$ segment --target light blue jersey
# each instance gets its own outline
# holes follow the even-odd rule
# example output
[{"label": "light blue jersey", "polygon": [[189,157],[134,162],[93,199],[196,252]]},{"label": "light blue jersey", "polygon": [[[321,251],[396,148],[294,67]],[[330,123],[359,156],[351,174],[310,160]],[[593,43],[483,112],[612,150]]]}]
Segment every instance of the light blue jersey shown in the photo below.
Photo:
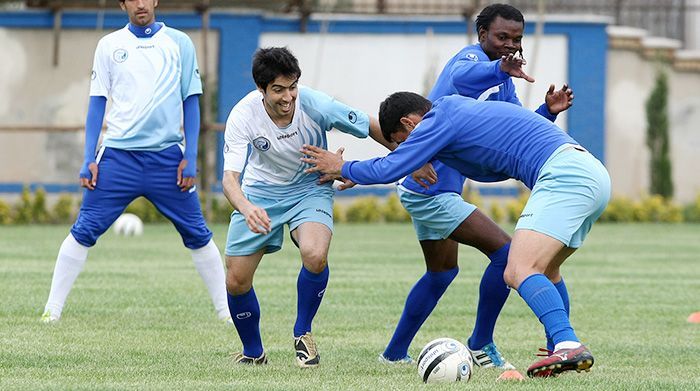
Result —
[{"label": "light blue jersey", "polygon": [[234,106],[228,118],[225,132],[224,171],[243,172],[242,188],[244,193],[269,198],[283,198],[309,192],[322,192],[333,193],[331,183],[318,185],[319,173],[308,174],[303,171],[311,166],[300,161],[301,156],[300,149],[305,143],[327,149],[327,132],[334,128],[361,138],[367,137],[369,133],[369,116],[344,104],[323,93],[307,87],[299,87],[293,119],[287,127],[280,128],[272,121],[264,107],[262,93],[257,90],[251,92]]},{"label": "light blue jersey", "polygon": [[107,130],[103,140],[103,146],[119,149],[139,151],[159,151],[183,141],[181,129],[183,99],[203,92],[193,43],[186,34],[164,25],[150,37],[136,37],[127,27],[107,35],[99,41],[95,54],[90,92],[91,96],[111,97],[112,105],[106,118]]}]

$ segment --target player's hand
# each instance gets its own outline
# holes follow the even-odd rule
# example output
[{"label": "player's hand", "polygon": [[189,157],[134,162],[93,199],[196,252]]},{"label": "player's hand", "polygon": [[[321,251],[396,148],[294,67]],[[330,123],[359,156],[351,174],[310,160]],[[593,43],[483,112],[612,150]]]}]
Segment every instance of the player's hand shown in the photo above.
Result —
[{"label": "player's hand", "polygon": [[98,172],[98,166],[96,162],[90,162],[87,167],[87,173],[83,173],[81,170],[80,182],[80,186],[88,189],[89,190],[94,190],[97,184]]},{"label": "player's hand", "polygon": [[186,168],[189,162],[185,159],[182,159],[178,167],[177,174],[177,185],[181,190],[183,192],[187,191],[194,186],[195,182],[195,176],[183,176],[183,172]]},{"label": "player's hand", "polygon": [[335,154],[331,152],[315,146],[304,144],[300,150],[304,156],[299,160],[313,165],[313,167],[306,169],[305,172],[308,173],[318,172],[322,174],[340,176],[342,167],[344,163],[342,156],[344,148],[339,148]]},{"label": "player's hand", "polygon": [[572,89],[565,83],[560,90],[555,90],[555,85],[551,84],[545,96],[545,102],[550,113],[554,115],[566,110],[572,106],[574,97]]},{"label": "player's hand", "polygon": [[513,53],[501,57],[500,69],[504,72],[508,74],[513,77],[522,78],[531,83],[535,81],[535,79],[528,75],[523,71],[522,66],[526,65],[527,63],[525,59]]},{"label": "player's hand", "polygon": [[341,177],[337,175],[323,174],[319,177],[318,184],[323,184],[328,182],[332,182],[336,180],[342,180],[342,177]]},{"label": "player's hand", "polygon": [[438,178],[436,172],[430,161],[420,168],[412,173],[411,176],[419,185],[426,189],[431,185],[436,183]]},{"label": "player's hand", "polygon": [[337,188],[340,191],[342,191],[353,187],[357,184],[351,180],[344,178],[340,177],[342,178],[337,179],[342,182]]},{"label": "player's hand", "polygon": [[238,211],[244,216],[249,229],[254,233],[263,234],[263,235],[268,234],[271,230],[271,220],[264,209],[257,206],[251,203],[245,207]]}]

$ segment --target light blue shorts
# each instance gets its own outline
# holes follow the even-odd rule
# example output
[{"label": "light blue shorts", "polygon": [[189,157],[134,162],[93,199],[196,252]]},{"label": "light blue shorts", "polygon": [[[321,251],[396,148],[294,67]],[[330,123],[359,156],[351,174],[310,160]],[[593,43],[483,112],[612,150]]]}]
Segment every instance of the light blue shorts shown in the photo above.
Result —
[{"label": "light blue shorts", "polygon": [[515,229],[527,229],[542,233],[558,240],[568,247],[575,248],[580,247],[594,223],[604,211],[610,198],[611,186],[609,174],[601,162],[582,148],[564,144],[554,152],[542,167],[529,199],[518,221]]},{"label": "light blue shorts", "polygon": [[397,190],[401,203],[411,216],[418,240],[439,240],[448,238],[451,233],[477,208],[473,205],[466,202],[459,194],[453,193],[444,193],[432,196],[423,195],[410,192],[398,187]]},{"label": "light blue shorts", "polygon": [[271,221],[271,232],[265,235],[254,233],[248,228],[244,216],[236,210],[232,213],[229,228],[225,253],[228,256],[241,256],[253,254],[262,249],[267,253],[272,253],[281,249],[283,243],[284,225],[288,225],[291,232],[301,224],[308,222],[315,222],[324,224],[333,232],[333,203],[332,192],[319,192],[316,194],[306,193],[283,199],[273,199],[247,195],[248,200],[257,206],[265,209]]}]

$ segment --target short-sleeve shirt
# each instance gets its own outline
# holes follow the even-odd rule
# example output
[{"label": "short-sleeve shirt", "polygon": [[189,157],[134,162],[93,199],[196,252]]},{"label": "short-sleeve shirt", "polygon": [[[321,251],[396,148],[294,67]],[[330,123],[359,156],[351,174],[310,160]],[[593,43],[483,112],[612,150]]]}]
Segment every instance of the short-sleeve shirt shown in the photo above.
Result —
[{"label": "short-sleeve shirt", "polygon": [[369,118],[367,114],[346,105],[323,93],[300,85],[295,105],[295,110],[292,121],[288,126],[281,128],[276,125],[265,110],[262,93],[257,90],[252,91],[234,106],[226,122],[224,156],[224,171],[243,172],[242,190],[255,196],[278,198],[309,191],[332,191],[331,183],[318,185],[319,173],[308,174],[303,171],[312,166],[300,161],[302,155],[300,151],[303,144],[312,145],[327,149],[327,132],[334,128],[360,138],[366,138],[369,133]]},{"label": "short-sleeve shirt", "polygon": [[152,37],[138,38],[126,27],[107,35],[100,40],[96,48],[89,95],[111,97],[112,104],[106,118],[107,130],[103,140],[103,146],[128,150],[160,151],[182,141],[183,137],[181,132],[183,99],[203,92],[193,43],[186,34],[164,25]]}]

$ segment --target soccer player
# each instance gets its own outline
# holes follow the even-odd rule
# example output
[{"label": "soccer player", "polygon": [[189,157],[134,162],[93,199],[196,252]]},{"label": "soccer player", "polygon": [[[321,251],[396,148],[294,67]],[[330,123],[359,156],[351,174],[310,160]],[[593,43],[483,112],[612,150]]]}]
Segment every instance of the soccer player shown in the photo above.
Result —
[{"label": "soccer player", "polygon": [[517,223],[510,247],[504,278],[507,284],[517,290],[544,326],[547,334],[554,342],[554,350],[550,356],[531,365],[526,372],[533,377],[545,377],[572,370],[588,370],[594,362],[591,352],[580,343],[571,325],[562,298],[549,278],[559,274],[559,267],[582,243],[594,222],[602,213],[610,197],[610,178],[604,166],[568,135],[545,118],[513,104],[502,102],[482,102],[466,97],[451,95],[431,102],[419,95],[407,92],[398,92],[390,96],[381,104],[379,118],[384,137],[401,145],[385,157],[361,161],[343,162],[342,156],[308,145],[301,150],[306,156],[300,160],[316,165],[306,171],[341,176],[359,184],[389,183],[409,174],[434,157],[465,176],[481,182],[492,182],[513,178],[521,181],[533,191]]},{"label": "soccer player", "polygon": [[255,271],[263,255],[281,250],[285,225],[289,226],[292,241],[299,249],[302,265],[297,281],[297,316],[293,331],[296,364],[302,368],[319,366],[319,354],[311,332],[311,324],[323,298],[329,277],[327,258],[333,230],[333,190],[330,183],[321,184],[319,175],[303,173],[310,166],[299,161],[299,150],[304,143],[327,148],[326,132],[334,128],[361,138],[369,136],[386,146],[390,144],[383,136],[376,120],[320,92],[298,85],[301,72],[297,60],[287,48],[260,48],[253,57],[252,74],[257,88],[236,104],[228,117],[225,134],[223,188],[227,198],[235,209],[231,217],[226,249],[227,285],[230,312],[244,349],[233,358],[237,363],[257,365],[268,362],[259,332],[260,308],[253,285]]},{"label": "soccer player", "polygon": [[[125,27],[102,38],[95,51],[87,119],[84,163],[80,172],[80,185],[86,188],[78,217],[59,250],[48,300],[41,320],[48,323],[59,320],[66,299],[75,280],[86,262],[88,251],[124,210],[131,201],[140,196],[147,198],[172,222],[182,238],[184,245],[191,250],[192,259],[208,290],[219,318],[230,321],[226,299],[224,271],[220,253],[203,218],[195,185],[197,149],[200,123],[199,96],[202,92],[194,46],[186,34],[155,21],[156,0],[120,0],[120,6],[128,14],[129,22]],[[107,128],[100,150],[96,153],[108,96],[112,98],[112,105],[107,116]],[[184,116],[184,139],[180,130]]]},{"label": "soccer player", "polygon": [[[430,178],[430,166],[434,171],[432,184],[407,176],[397,187],[400,200],[411,216],[425,259],[427,270],[409,292],[402,315],[390,342],[379,358],[381,362],[393,363],[397,362],[412,363],[407,349],[415,335],[458,272],[458,243],[474,246],[491,260],[481,279],[475,326],[467,344],[476,365],[482,367],[495,367],[505,370],[515,368],[503,358],[493,341],[493,333],[497,318],[510,292],[503,279],[511,238],[475,206],[462,200],[461,194],[466,178],[457,171],[433,159],[422,176]],[[431,102],[448,95],[457,94],[481,100],[492,100],[508,102],[521,106],[510,76],[533,81],[521,68],[525,62],[520,56],[524,25],[524,18],[520,11],[510,5],[492,4],[483,9],[475,21],[480,43],[464,47],[449,61],[440,74],[428,98]],[[556,115],[572,106],[573,92],[565,85],[557,91],[551,84],[543,103],[535,112],[554,122]],[[564,281],[559,278],[554,284],[568,301]],[[550,337],[547,349],[552,350]]]}]

